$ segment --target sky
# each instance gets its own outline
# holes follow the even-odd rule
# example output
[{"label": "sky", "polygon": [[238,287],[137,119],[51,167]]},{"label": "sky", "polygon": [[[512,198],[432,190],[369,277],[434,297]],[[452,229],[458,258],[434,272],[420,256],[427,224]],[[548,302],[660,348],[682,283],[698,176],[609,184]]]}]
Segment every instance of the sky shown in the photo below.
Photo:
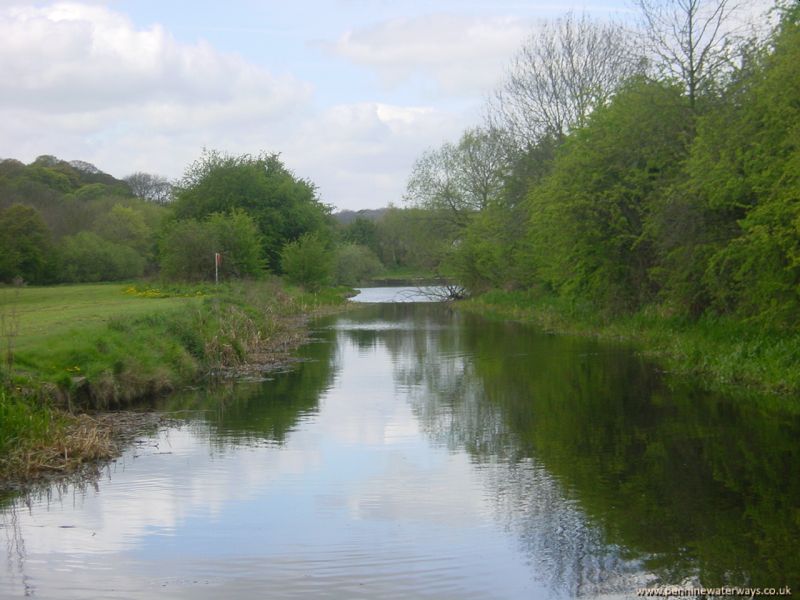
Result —
[{"label": "sky", "polygon": [[90,0],[82,2],[30,2],[23,0],[0,0],[0,157],[30,162],[42,154],[89,162],[119,178],[140,170],[177,180],[205,148],[235,154],[280,153],[288,169],[317,186],[321,200],[337,209],[358,210],[402,203],[405,184],[415,159],[425,150],[457,139],[463,130],[482,122],[486,99],[497,86],[514,54],[542,21],[557,18],[570,9],[600,18],[627,18],[632,12],[624,0],[583,0],[574,2],[503,0],[226,0]]}]

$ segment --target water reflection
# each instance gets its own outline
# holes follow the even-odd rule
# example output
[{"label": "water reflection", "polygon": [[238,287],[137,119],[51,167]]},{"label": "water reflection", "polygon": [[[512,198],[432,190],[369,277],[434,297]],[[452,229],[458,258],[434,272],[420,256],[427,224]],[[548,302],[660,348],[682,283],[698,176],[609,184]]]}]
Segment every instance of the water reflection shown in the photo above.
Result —
[{"label": "water reflection", "polygon": [[298,367],[267,382],[173,398],[161,408],[192,418],[138,443],[94,485],[65,485],[26,499],[13,499],[0,518],[7,543],[6,571],[0,570],[0,595],[70,598],[227,597],[440,598],[632,597],[637,586],[660,583],[792,585],[800,573],[794,540],[800,538],[799,417],[729,400],[666,379],[626,350],[585,340],[543,335],[517,325],[486,322],[431,304],[372,305],[320,323],[315,343],[306,346]]}]

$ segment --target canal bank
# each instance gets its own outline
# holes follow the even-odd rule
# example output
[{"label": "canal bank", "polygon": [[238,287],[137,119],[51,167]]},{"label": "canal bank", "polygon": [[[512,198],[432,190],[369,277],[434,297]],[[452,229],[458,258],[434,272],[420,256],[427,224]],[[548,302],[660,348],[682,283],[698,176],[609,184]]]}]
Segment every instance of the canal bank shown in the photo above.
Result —
[{"label": "canal bank", "polygon": [[308,318],[340,307],[344,304],[347,290],[330,290],[316,295],[285,288],[278,279],[213,286],[158,287],[138,285],[66,286],[24,289],[7,294],[2,309],[5,323],[14,323],[4,329],[4,389],[0,390],[0,480],[28,479],[47,472],[66,473],[88,462],[110,458],[120,452],[122,442],[140,427],[137,418],[90,417],[88,413],[129,407],[200,381],[249,375],[273,369],[289,360],[293,351],[306,340]]},{"label": "canal bank", "polygon": [[653,308],[629,316],[610,318],[599,314],[586,305],[580,305],[551,297],[522,292],[493,291],[458,303],[459,310],[492,318],[530,323],[552,334],[587,336],[613,342],[629,343],[644,355],[658,362],[665,371],[701,378],[706,385],[732,395],[760,395],[760,402],[785,405],[800,412],[800,368],[800,333],[787,330],[765,329],[756,322],[745,322],[729,318],[702,317],[698,319],[678,318]]}]

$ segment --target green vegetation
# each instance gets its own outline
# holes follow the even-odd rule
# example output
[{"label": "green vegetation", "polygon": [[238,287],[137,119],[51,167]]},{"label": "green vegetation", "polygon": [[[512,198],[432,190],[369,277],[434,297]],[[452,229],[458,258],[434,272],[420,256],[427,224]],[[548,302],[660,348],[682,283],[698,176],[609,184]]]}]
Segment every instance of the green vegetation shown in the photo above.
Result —
[{"label": "green vegetation", "polygon": [[[644,26],[637,44],[621,43],[619,31],[599,36],[603,26],[566,18],[523,48],[493,106],[487,127],[467,130],[460,141],[423,154],[408,180],[408,199],[434,223],[438,211],[450,216],[451,231],[437,236],[439,267],[479,297],[471,306],[529,316],[556,331],[582,330],[637,340],[645,350],[668,356],[669,368],[702,373],[722,382],[753,385],[775,391],[800,392],[800,379],[793,370],[800,357],[800,186],[800,151],[796,143],[800,119],[800,8],[794,3],[778,4],[779,25],[762,39],[738,39],[727,34],[731,7],[723,0],[703,0],[703,6],[638,2]],[[577,29],[599,42],[594,51],[628,62],[621,79],[583,55],[587,49],[574,42]],[[589,102],[579,86],[596,81],[599,97]],[[632,46],[652,52],[637,61]]]},{"label": "green vegetation", "polygon": [[[203,377],[234,373],[241,369],[267,368],[304,339],[300,318],[325,306],[344,302],[342,289],[315,295],[285,289],[277,279],[210,286],[173,286],[158,288],[146,286],[111,284],[4,289],[0,302],[3,319],[3,418],[0,422],[0,446],[19,448],[1,461],[0,474],[34,471],[36,466],[19,458],[28,451],[41,457],[43,441],[70,438],[85,422],[63,414],[60,409],[121,407],[140,399],[160,395]],[[108,435],[96,435],[97,429],[81,428],[106,445]],[[49,461],[42,461],[41,468],[54,468]]]},{"label": "green vegetation", "polygon": [[323,240],[315,234],[306,234],[297,240],[286,245],[283,250],[281,257],[281,266],[288,280],[312,291],[316,291],[329,282],[333,265],[329,249]]},{"label": "green vegetation", "polygon": [[232,156],[206,151],[200,159],[188,167],[177,189],[174,210],[178,219],[204,219],[214,214],[226,214],[236,209],[243,211],[251,217],[257,226],[262,246],[262,254],[271,270],[279,273],[281,251],[284,246],[307,233],[320,232],[328,228],[328,217],[330,209],[318,200],[315,187],[311,182],[295,177],[282,163],[277,154]]},{"label": "green vegetation", "polygon": [[702,376],[707,386],[733,391],[740,388],[779,394],[797,394],[800,390],[800,374],[796,366],[800,360],[800,332],[783,329],[754,328],[750,324],[731,317],[707,315],[697,319],[660,313],[653,307],[633,314],[608,318],[599,314],[591,303],[583,303],[527,291],[492,291],[460,303],[459,307],[467,312],[477,312],[491,317],[534,323],[543,330],[553,333],[587,336],[630,343],[645,354],[659,360],[669,372]]}]

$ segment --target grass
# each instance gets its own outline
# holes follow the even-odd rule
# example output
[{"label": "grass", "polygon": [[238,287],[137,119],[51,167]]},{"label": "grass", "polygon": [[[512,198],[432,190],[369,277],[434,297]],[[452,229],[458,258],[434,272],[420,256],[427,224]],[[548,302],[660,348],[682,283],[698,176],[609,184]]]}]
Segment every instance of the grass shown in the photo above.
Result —
[{"label": "grass", "polygon": [[460,304],[462,309],[500,318],[531,322],[550,332],[593,336],[605,339],[629,342],[642,352],[658,361],[670,372],[703,377],[705,384],[730,391],[743,390],[790,396],[800,394],[800,332],[767,330],[757,325],[729,318],[704,317],[698,320],[670,316],[655,308],[646,309],[633,315],[610,319],[597,314],[590,306],[530,292],[511,292],[493,291]]},{"label": "grass", "polygon": [[0,289],[0,309],[7,312],[16,311],[19,321],[19,335],[16,340],[17,347],[22,348],[45,344],[48,339],[69,334],[72,330],[102,327],[111,318],[132,318],[170,307],[178,307],[187,300],[180,297],[144,297],[125,292],[134,286],[115,284],[95,284],[91,285],[69,285],[49,287],[7,287]]},{"label": "grass", "polygon": [[[211,375],[232,374],[249,363],[268,364],[278,360],[303,340],[303,317],[345,302],[345,289],[325,290],[315,294],[284,288],[279,279],[214,286],[174,286],[166,289],[130,284],[73,285],[44,288],[6,288],[0,291],[0,331],[3,361],[0,370],[4,384],[0,418],[0,477],[53,467],[47,452],[77,457],[105,456],[109,451],[103,427],[93,425],[86,415],[72,416],[77,411],[123,407],[139,399],[159,395]],[[83,449],[79,440],[95,440]],[[60,461],[61,469],[72,463]]]},{"label": "grass", "polygon": [[85,464],[115,456],[118,450],[111,427],[86,415],[75,416],[54,410],[46,405],[36,405],[0,390],[0,476],[26,479],[48,472],[64,472],[73,471]]}]

